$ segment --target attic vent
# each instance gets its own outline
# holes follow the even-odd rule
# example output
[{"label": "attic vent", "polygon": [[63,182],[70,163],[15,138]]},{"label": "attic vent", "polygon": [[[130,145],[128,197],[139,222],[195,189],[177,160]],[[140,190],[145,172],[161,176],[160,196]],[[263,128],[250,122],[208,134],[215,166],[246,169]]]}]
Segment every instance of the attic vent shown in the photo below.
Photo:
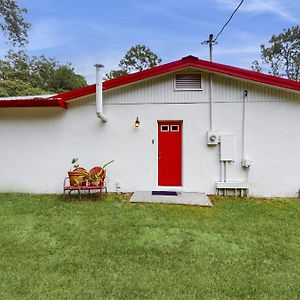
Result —
[{"label": "attic vent", "polygon": [[175,90],[201,90],[201,74],[176,74],[175,77]]}]

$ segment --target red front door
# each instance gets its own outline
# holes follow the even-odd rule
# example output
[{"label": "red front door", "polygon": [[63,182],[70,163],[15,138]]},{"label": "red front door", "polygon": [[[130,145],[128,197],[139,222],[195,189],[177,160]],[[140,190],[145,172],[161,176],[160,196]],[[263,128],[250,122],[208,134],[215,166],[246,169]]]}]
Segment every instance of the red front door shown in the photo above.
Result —
[{"label": "red front door", "polygon": [[158,185],[163,186],[182,186],[182,176],[181,172],[182,168],[182,121],[158,121]]}]

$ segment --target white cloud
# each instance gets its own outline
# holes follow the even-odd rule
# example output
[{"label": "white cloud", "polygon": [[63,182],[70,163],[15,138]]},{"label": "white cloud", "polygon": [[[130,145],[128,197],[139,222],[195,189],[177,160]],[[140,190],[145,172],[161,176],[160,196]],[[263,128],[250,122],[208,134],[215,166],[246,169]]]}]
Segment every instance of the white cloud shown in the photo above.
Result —
[{"label": "white cloud", "polygon": [[[295,17],[294,12],[291,5],[287,6],[287,1],[273,0],[249,0],[244,2],[240,8],[240,10],[245,12],[262,14],[263,13],[270,13],[276,15],[281,18],[288,21],[293,22],[299,22],[299,18]],[[230,0],[216,0],[219,4],[223,5],[227,9],[233,9],[237,6],[240,1]]]}]

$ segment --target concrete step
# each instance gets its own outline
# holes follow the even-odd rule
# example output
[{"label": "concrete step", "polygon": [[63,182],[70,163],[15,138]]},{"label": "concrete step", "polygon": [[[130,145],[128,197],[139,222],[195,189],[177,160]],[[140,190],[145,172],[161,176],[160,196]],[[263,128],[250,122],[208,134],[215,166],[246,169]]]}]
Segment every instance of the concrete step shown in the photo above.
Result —
[{"label": "concrete step", "polygon": [[205,206],[213,206],[213,205],[205,193],[191,192],[177,192],[177,195],[152,195],[152,191],[136,191],[132,196],[130,200],[130,202],[135,203],[139,202],[148,203],[156,203],[179,204],[190,205]]}]

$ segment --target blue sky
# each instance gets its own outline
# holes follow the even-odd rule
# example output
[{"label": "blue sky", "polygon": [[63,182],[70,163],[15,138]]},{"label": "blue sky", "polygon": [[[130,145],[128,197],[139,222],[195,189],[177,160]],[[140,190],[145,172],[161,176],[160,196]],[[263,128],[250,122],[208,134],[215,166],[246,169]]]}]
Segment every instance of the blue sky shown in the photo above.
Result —
[{"label": "blue sky", "polygon": [[[217,34],[240,0],[212,0],[208,1],[194,0],[112,0],[108,1],[96,0],[29,0],[19,0],[19,5],[28,9],[27,19],[32,25],[29,42],[26,48],[31,55],[44,55],[57,58],[60,62],[71,62],[77,73],[84,75],[90,84],[94,82],[94,63],[101,63],[105,65],[105,73],[116,67],[119,61],[130,47],[139,43],[147,45],[163,59],[163,63],[169,62],[191,54],[203,59],[209,59],[207,46],[200,45],[202,41],[208,38],[209,33]],[[252,60],[259,58],[260,44],[267,43],[272,34],[279,34],[283,29],[300,23],[300,9],[299,0],[245,0],[242,6],[220,37],[214,49],[214,61],[250,69]],[[8,47],[1,38],[0,43],[0,55],[4,54]]]}]

